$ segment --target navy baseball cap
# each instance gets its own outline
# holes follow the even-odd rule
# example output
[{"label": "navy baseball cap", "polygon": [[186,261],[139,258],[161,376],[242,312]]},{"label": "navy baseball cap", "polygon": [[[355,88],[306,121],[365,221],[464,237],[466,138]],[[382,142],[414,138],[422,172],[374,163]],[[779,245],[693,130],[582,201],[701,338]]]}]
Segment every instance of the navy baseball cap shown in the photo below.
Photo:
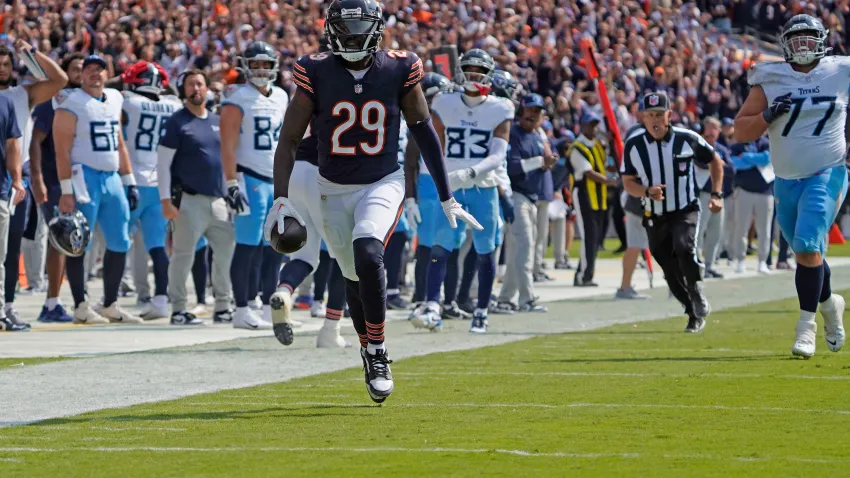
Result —
[{"label": "navy baseball cap", "polygon": [[521,107],[526,108],[535,107],[543,109],[545,106],[544,101],[541,95],[535,93],[524,95],[521,101]]},{"label": "navy baseball cap", "polygon": [[595,122],[599,123],[601,120],[599,116],[592,112],[589,111],[585,113],[581,116],[580,123],[581,125],[590,123]]},{"label": "navy baseball cap", "polygon": [[728,117],[724,117],[721,121],[722,125],[725,126],[732,126],[734,125],[734,121],[732,118]]},{"label": "navy baseball cap", "polygon": [[105,69],[107,68],[107,62],[101,57],[97,55],[88,55],[84,60],[83,65],[83,69],[92,64],[96,64],[100,66]]}]

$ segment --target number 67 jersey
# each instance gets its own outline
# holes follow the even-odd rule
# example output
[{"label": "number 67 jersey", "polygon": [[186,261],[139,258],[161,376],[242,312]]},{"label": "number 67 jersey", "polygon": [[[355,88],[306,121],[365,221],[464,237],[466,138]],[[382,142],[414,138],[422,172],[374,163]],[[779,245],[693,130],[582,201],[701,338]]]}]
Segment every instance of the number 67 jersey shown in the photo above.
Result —
[{"label": "number 67 jersey", "polygon": [[399,133],[401,118],[400,103],[402,98],[418,84],[423,75],[422,61],[413,52],[390,50],[379,50],[373,54],[373,61],[368,69],[356,72],[349,71],[338,57],[327,53],[305,55],[299,59],[293,72],[293,78],[299,89],[309,97],[315,105],[312,129],[318,140],[319,172],[324,179],[337,184],[371,184],[398,170]]},{"label": "number 67 jersey", "polygon": [[753,65],[748,72],[748,83],[752,86],[759,85],[763,88],[769,105],[779,96],[791,94],[792,108],[788,113],[776,119],[768,128],[771,156],[776,176],[785,179],[799,179],[813,176],[819,172],[843,164],[846,151],[845,132],[846,111],[848,104],[848,87],[850,83],[850,58],[837,56],[823,57],[816,67],[807,73],[796,72],[788,62],[766,62]]}]

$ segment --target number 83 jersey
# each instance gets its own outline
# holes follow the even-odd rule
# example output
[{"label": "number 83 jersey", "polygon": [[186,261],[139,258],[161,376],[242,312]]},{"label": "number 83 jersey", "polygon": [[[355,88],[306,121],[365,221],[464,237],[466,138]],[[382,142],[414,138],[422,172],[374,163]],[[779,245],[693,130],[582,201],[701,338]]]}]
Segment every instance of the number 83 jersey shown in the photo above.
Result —
[{"label": "number 83 jersey", "polygon": [[[432,101],[431,109],[439,118],[445,129],[445,155],[448,172],[471,167],[489,156],[489,149],[494,130],[503,122],[514,118],[514,107],[512,103],[491,95],[485,97],[484,101],[474,106],[469,106],[464,100],[464,93],[460,91],[438,94]],[[492,172],[485,178],[476,178],[475,184],[482,187],[491,187],[497,184]]]},{"label": "number 83 jersey", "polygon": [[843,164],[846,151],[845,132],[846,111],[848,104],[848,87],[850,83],[850,58],[837,56],[823,57],[816,67],[807,73],[796,72],[788,62],[766,62],[753,65],[748,72],[748,83],[752,86],[759,85],[763,88],[769,106],[777,97],[791,93],[792,109],[772,122],[768,129],[772,164],[777,176],[784,179],[799,179],[812,176],[823,170]]},{"label": "number 83 jersey", "polygon": [[289,103],[289,97],[280,87],[270,86],[268,95],[263,94],[251,84],[229,85],[224,92],[222,106],[229,104],[239,107],[243,114],[239,139],[236,152],[237,164],[265,177],[272,178],[273,174],[274,155],[279,139],[285,111]]}]

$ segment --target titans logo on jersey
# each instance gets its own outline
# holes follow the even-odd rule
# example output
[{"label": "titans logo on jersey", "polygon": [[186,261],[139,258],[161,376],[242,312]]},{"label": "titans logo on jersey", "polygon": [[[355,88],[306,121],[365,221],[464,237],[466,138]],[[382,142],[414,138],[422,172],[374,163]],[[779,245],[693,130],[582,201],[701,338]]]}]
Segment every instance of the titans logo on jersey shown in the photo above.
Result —
[{"label": "titans logo on jersey", "polygon": [[[503,122],[514,118],[514,106],[509,101],[493,96],[487,96],[484,101],[474,106],[470,106],[463,100],[464,92],[440,93],[433,99],[431,109],[439,118],[445,128],[445,151],[447,170],[451,171],[470,167],[487,157],[490,153],[489,149],[494,130]],[[475,184],[482,187],[491,187],[498,184],[493,174],[489,173],[480,178],[476,178]]]},{"label": "titans logo on jersey", "polygon": [[136,180],[140,186],[156,186],[157,147],[167,119],[175,112],[182,108],[182,102],[175,96],[162,96],[156,101],[142,95],[125,90],[122,94],[124,98],[123,109],[126,119],[125,141],[130,155]]},{"label": "titans logo on jersey", "polygon": [[238,165],[251,170],[258,174],[269,178],[273,177],[273,158],[279,139],[285,111],[289,103],[289,97],[283,90],[275,86],[270,86],[269,95],[264,95],[255,86],[248,84],[242,85],[231,85],[225,90],[222,106],[229,104],[239,107],[243,114],[239,140],[236,153]]},{"label": "titans logo on jersey", "polygon": [[94,169],[105,171],[117,171],[119,167],[118,139],[121,132],[121,121],[123,98],[121,92],[108,88],[103,90],[103,99],[96,99],[81,89],[63,90],[54,99],[56,110],[67,110],[76,116],[77,120],[74,140],[71,151],[71,162],[75,164],[83,164]]},{"label": "titans logo on jersey", "polygon": [[850,80],[850,58],[838,56],[824,57],[809,73],[796,72],[788,62],[768,62],[755,64],[748,72],[748,81],[751,86],[759,85],[763,88],[769,105],[778,97],[790,93],[792,102],[791,111],[772,122],[768,129],[772,162],[777,176],[787,179],[798,179],[808,177],[826,169],[843,164],[846,147],[844,132],[848,102],[848,84]]},{"label": "titans logo on jersey", "polygon": [[400,101],[423,77],[422,61],[412,51],[380,50],[375,53],[373,62],[366,72],[351,73],[336,56],[325,53],[306,55],[299,59],[294,69],[294,79],[299,89],[315,103],[315,114],[312,124],[312,131],[318,142],[320,174],[329,181],[340,184],[370,184],[398,170],[399,134],[401,120]]}]

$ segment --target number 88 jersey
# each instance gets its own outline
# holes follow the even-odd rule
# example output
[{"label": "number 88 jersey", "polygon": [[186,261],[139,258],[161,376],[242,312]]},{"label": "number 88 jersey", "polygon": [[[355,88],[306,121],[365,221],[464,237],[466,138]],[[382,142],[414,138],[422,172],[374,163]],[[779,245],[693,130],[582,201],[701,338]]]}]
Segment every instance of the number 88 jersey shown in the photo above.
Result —
[{"label": "number 88 jersey", "polygon": [[271,86],[267,96],[261,93],[257,88],[250,84],[229,85],[225,90],[222,106],[229,104],[239,107],[243,114],[236,154],[237,160],[237,165],[247,168],[265,177],[272,178],[273,174],[274,155],[279,139],[285,111],[289,103],[289,97],[283,90],[275,86]]},{"label": "number 88 jersey", "polygon": [[812,176],[825,169],[843,164],[846,151],[844,128],[848,103],[848,85],[850,81],[850,57],[831,56],[822,58],[816,67],[807,73],[796,72],[787,62],[766,62],[753,65],[748,72],[748,83],[752,86],[759,85],[763,88],[769,106],[777,97],[791,93],[792,107],[790,111],[773,121],[768,129],[772,162],[776,176],[785,179],[799,179]]},{"label": "number 88 jersey", "polygon": [[141,186],[156,186],[157,148],[166,121],[173,113],[182,108],[182,103],[176,96],[162,96],[157,100],[129,91],[124,91],[123,111],[126,119],[125,142],[129,153],[137,183]]}]

